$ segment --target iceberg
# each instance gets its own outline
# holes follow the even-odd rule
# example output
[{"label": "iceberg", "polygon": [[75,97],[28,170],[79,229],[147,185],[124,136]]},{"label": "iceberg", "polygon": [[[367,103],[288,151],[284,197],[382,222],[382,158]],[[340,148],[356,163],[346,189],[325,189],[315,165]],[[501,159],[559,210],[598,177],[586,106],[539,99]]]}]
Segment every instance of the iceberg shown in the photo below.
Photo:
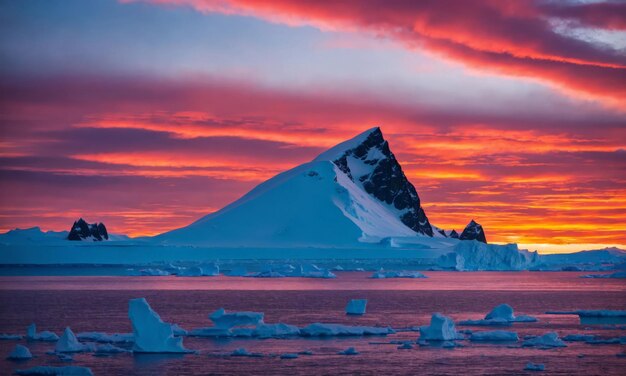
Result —
[{"label": "iceberg", "polygon": [[14,374],[21,375],[25,375],[32,376],[30,375],[41,376],[93,376],[91,369],[86,367],[70,366],[59,367],[45,366],[38,366],[23,370],[16,370]]},{"label": "iceberg", "polygon": [[495,244],[487,244],[474,240],[468,240],[466,241],[461,241],[454,247],[453,252],[441,256],[439,260],[439,266],[464,271],[497,270],[524,270],[534,266],[540,261],[537,252],[530,252],[526,250],[519,250],[516,244],[499,245]]},{"label": "iceberg", "polygon": [[523,347],[537,347],[541,349],[560,347],[567,347],[567,345],[559,338],[557,333],[553,332],[549,332],[541,336],[531,338],[525,340],[522,344]]},{"label": "iceberg", "polygon": [[176,336],[184,336],[188,335],[188,331],[184,329],[177,324],[173,324],[171,325],[173,333]]},{"label": "iceberg", "polygon": [[33,358],[32,354],[29,349],[25,346],[18,344],[17,344],[12,352],[8,355],[7,359],[12,360],[25,360]]},{"label": "iceberg", "polygon": [[626,317],[626,311],[622,310],[579,310],[574,312],[581,317]]},{"label": "iceberg", "polygon": [[516,332],[498,330],[494,330],[496,331],[473,332],[470,337],[470,341],[518,341],[519,338]]},{"label": "iceberg", "polygon": [[354,347],[350,347],[344,350],[339,352],[338,354],[341,355],[358,355],[359,353]]},{"label": "iceberg", "polygon": [[351,315],[362,315],[366,313],[366,311],[367,299],[351,299],[348,304],[346,308],[346,314]]},{"label": "iceberg", "polygon": [[103,343],[130,343],[134,342],[134,337],[132,333],[117,333],[109,334],[102,332],[82,332],[75,335],[80,341],[89,341]]},{"label": "iceberg", "polygon": [[71,327],[66,327],[63,334],[56,344],[55,348],[55,352],[60,353],[64,353],[83,352],[88,351],[92,348],[84,344],[80,343],[70,328]]},{"label": "iceberg", "polygon": [[44,331],[37,333],[36,328],[36,324],[32,323],[27,329],[27,334],[26,336],[28,340],[35,341],[40,341],[53,342],[58,340],[60,338],[55,333],[48,331]]},{"label": "iceberg", "polygon": [[580,278],[612,278],[621,279],[626,278],[626,272],[624,271],[618,271],[620,272],[616,272],[609,274],[590,274],[581,276]]},{"label": "iceberg", "polygon": [[174,337],[171,324],[163,322],[159,315],[151,308],[145,298],[138,298],[129,300],[129,317],[132,325],[135,342],[132,351],[140,353],[185,353],[191,352],[183,347],[183,341],[181,337]]},{"label": "iceberg", "polygon": [[181,277],[189,277],[212,276],[219,276],[219,266],[213,263],[211,264],[204,264],[190,267],[179,270],[177,275]]},{"label": "iceberg", "polygon": [[254,326],[258,324],[263,323],[264,313],[254,312],[238,312],[226,313],[225,308],[220,308],[210,315],[209,317],[216,327],[228,329],[237,326]]},{"label": "iceberg", "polygon": [[523,315],[515,316],[513,308],[507,304],[501,304],[497,306],[481,320],[466,320],[459,322],[459,325],[484,326],[510,326],[514,322],[536,322],[537,320],[535,317]]},{"label": "iceberg", "polygon": [[440,341],[455,340],[460,338],[461,336],[456,330],[454,322],[452,319],[439,313],[432,314],[430,325],[420,327],[420,340]]},{"label": "iceberg", "polygon": [[528,363],[527,363],[524,369],[524,370],[531,371],[544,371],[545,369],[545,368],[544,364],[537,364],[530,362]]},{"label": "iceberg", "polygon": [[283,337],[300,335],[300,329],[295,326],[281,323],[271,324],[260,323],[256,327],[253,332],[253,336],[263,339],[266,338],[283,338]]},{"label": "iceberg", "polygon": [[225,273],[224,274],[224,275],[234,277],[243,277],[247,276],[248,273],[245,267],[236,267]]},{"label": "iceberg", "polygon": [[401,278],[428,278],[425,275],[417,271],[383,271],[382,269],[372,274],[371,278],[376,279]]},{"label": "iceberg", "polygon": [[313,323],[301,329],[300,332],[302,336],[313,337],[344,336],[383,335],[392,334],[396,332],[389,327],[379,327],[357,326],[350,326],[339,324]]}]

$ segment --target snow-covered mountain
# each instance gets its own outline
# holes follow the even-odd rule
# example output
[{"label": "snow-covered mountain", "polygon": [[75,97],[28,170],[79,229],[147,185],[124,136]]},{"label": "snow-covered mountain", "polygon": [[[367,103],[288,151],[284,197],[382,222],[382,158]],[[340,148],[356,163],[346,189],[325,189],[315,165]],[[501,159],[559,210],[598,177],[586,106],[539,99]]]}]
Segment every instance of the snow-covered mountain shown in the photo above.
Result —
[{"label": "snow-covered mountain", "polygon": [[156,239],[169,244],[191,244],[241,246],[304,246],[339,247],[353,245],[357,243],[377,243],[386,238],[398,237],[433,236],[433,229],[422,207],[416,190],[406,177],[379,128],[373,128],[324,152],[312,161],[280,174],[259,185],[240,199],[220,210],[204,217],[188,226],[159,235]]}]

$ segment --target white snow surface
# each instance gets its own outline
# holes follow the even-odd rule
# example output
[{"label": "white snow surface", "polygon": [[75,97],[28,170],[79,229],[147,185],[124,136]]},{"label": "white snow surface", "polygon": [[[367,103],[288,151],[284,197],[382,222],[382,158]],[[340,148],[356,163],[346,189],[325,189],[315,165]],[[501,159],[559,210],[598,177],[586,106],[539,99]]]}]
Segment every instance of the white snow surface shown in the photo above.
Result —
[{"label": "white snow surface", "polygon": [[346,314],[351,315],[362,315],[366,313],[366,311],[367,299],[351,299],[348,303],[347,307],[346,308]]},{"label": "white snow surface", "polygon": [[9,355],[6,359],[15,360],[24,360],[33,358],[32,354],[29,349],[25,346],[18,344],[17,344],[14,349]]},{"label": "white snow surface", "polygon": [[129,317],[133,328],[134,342],[133,351],[137,352],[154,353],[184,353],[189,351],[183,347],[182,337],[174,337],[171,324],[163,322],[159,315],[151,308],[145,298],[138,298],[129,300]]}]

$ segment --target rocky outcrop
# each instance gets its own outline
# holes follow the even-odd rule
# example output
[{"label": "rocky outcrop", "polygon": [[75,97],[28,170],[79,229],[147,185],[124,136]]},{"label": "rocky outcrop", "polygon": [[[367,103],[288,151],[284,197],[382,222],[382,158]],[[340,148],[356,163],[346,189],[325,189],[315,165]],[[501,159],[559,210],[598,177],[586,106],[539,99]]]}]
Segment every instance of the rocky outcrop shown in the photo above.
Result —
[{"label": "rocky outcrop", "polygon": [[103,223],[95,223],[91,224],[87,223],[84,219],[81,218],[77,221],[75,221],[69,233],[67,238],[68,240],[77,241],[88,240],[99,241],[108,240],[109,238],[107,230]]},{"label": "rocky outcrop", "polygon": [[354,182],[361,185],[366,192],[388,205],[398,213],[400,219],[406,226],[419,233],[433,237],[433,229],[422,207],[416,189],[406,177],[399,163],[390,149],[388,143],[384,138],[380,128],[374,128],[360,144],[346,151],[332,162]]},{"label": "rocky outcrop", "polygon": [[459,239],[464,240],[476,240],[485,243],[487,243],[486,237],[483,229],[481,225],[476,222],[472,219],[468,225],[465,228],[459,238]]}]

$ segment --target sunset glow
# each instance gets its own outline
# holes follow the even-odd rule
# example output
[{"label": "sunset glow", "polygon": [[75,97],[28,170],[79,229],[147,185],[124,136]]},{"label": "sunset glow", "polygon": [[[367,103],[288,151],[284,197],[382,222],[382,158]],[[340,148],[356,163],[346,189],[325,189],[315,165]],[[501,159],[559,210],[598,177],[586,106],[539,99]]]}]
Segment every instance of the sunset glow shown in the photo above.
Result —
[{"label": "sunset glow", "polygon": [[312,159],[326,149],[369,128],[379,125],[405,172],[418,191],[429,220],[439,228],[461,230],[473,218],[482,224],[491,243],[516,242],[521,247],[548,253],[626,245],[626,4],[482,0],[469,12],[454,12],[462,0],[418,1],[213,0],[71,1],[72,7],[57,1],[41,1],[38,7],[20,7],[18,1],[0,4],[0,48],[4,60],[0,70],[0,231],[37,226],[47,230],[67,230],[78,217],[106,223],[110,232],[133,236],[152,235],[183,226],[230,203],[267,178]]}]

